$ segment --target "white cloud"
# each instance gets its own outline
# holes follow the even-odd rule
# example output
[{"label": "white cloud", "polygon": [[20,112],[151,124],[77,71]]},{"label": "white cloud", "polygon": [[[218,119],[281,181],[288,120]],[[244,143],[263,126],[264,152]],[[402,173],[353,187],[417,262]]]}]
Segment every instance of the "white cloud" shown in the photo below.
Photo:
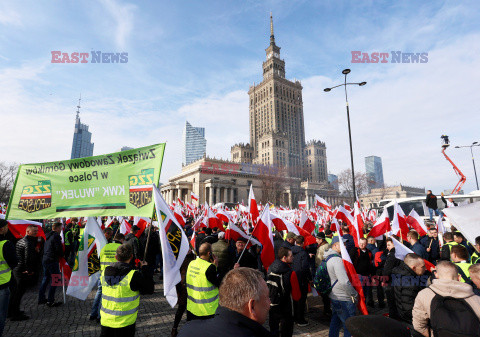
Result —
[{"label": "white cloud", "polygon": [[104,7],[107,12],[111,17],[115,23],[116,27],[114,31],[114,36],[115,42],[118,48],[125,50],[126,45],[134,27],[134,12],[137,6],[130,4],[122,4],[118,1],[114,0],[101,0],[101,3]]}]

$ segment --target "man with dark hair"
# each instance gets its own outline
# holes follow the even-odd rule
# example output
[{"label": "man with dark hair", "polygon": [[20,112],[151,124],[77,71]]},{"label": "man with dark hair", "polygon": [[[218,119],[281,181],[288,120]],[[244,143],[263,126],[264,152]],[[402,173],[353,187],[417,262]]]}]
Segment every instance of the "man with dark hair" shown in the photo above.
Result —
[{"label": "man with dark hair", "polygon": [[[235,255],[231,257],[235,268],[242,267],[246,267],[254,269],[257,269],[257,262],[255,258],[245,247],[248,240],[243,237],[239,237],[235,244],[236,249],[235,250]],[[242,254],[243,251],[243,256]]]},{"label": "man with dark hair", "polygon": [[293,270],[296,274],[298,279],[301,293],[301,296],[299,300],[294,302],[294,317],[296,322],[298,326],[304,326],[308,325],[308,321],[306,321],[305,316],[305,309],[306,301],[308,293],[308,288],[309,282],[312,278],[310,272],[309,257],[307,253],[303,247],[304,245],[304,237],[300,235],[295,238],[295,246],[292,247],[293,261]]},{"label": "man with dark hair", "polygon": [[428,257],[425,247],[422,246],[419,241],[419,233],[414,230],[410,230],[407,234],[407,239],[411,246],[410,249],[416,254],[424,259],[427,259]]},{"label": "man with dark hair", "polygon": [[382,262],[382,275],[387,278],[388,282],[385,282],[385,294],[387,299],[387,303],[389,311],[389,317],[396,319],[398,319],[398,314],[395,302],[395,297],[394,292],[391,281],[393,269],[398,266],[401,261],[395,257],[395,247],[392,239],[387,237],[386,242],[386,248],[383,253],[381,258]]},{"label": "man with dark hair", "polygon": [[198,319],[208,319],[213,317],[218,306],[218,288],[220,284],[216,267],[218,263],[217,259],[212,252],[212,247],[210,243],[206,242],[199,247],[199,255],[195,260],[191,261],[188,267],[186,277],[186,282],[188,295],[187,300],[187,321]]},{"label": "man with dark hair", "polygon": [[100,312],[101,318],[101,337],[134,336],[140,298],[140,294],[153,294],[154,290],[154,286],[153,279],[148,277],[148,273],[145,269],[146,263],[141,261],[142,266],[140,271],[136,271],[131,264],[133,257],[133,250],[131,245],[127,244],[123,244],[117,247],[115,257],[118,262],[106,267],[101,277],[102,287],[102,300]]},{"label": "man with dark hair", "polygon": [[10,296],[10,287],[12,280],[12,270],[17,266],[17,258],[15,252],[15,245],[7,239],[6,235],[8,231],[8,223],[5,219],[0,219],[0,336],[2,336],[7,315]]},{"label": "man with dark hair", "polygon": [[107,240],[107,243],[111,243],[113,241],[113,237],[114,233],[112,228],[110,227],[108,227],[104,229],[104,235]]},{"label": "man with dark hair", "polygon": [[269,291],[261,273],[250,268],[240,267],[231,271],[224,277],[219,290],[219,305],[216,316],[212,319],[208,320],[187,322],[180,332],[180,337],[194,337],[198,336],[207,337],[212,337],[221,335],[236,336],[265,337],[271,336],[269,332],[261,325],[266,321],[270,307]]},{"label": "man with dark hair", "polygon": [[140,229],[138,226],[135,225],[131,227],[131,232],[125,236],[125,243],[129,244],[132,246],[133,252],[133,256],[134,256],[133,260],[134,262],[137,258],[139,260],[143,260],[143,253],[144,253],[137,235]]},{"label": "man with dark hair", "polygon": [[468,255],[468,259],[470,259],[470,255],[473,254],[474,250],[472,246],[468,243],[462,233],[458,231],[456,231],[453,233],[454,239],[454,241],[458,243],[460,245],[464,246],[467,250]]},{"label": "man with dark hair", "polygon": [[16,287],[11,299],[9,307],[9,314],[11,321],[20,321],[30,319],[20,309],[21,300],[26,291],[30,286],[34,285],[37,279],[39,266],[41,266],[41,262],[39,250],[36,246],[37,242],[38,227],[34,225],[29,225],[26,230],[26,236],[18,241],[16,244],[16,252],[18,263],[13,272],[16,283]]},{"label": "man with dark hair", "polygon": [[425,203],[426,201],[426,205],[428,208],[430,219],[430,221],[433,221],[433,213],[435,213],[438,217],[440,214],[437,204],[437,197],[433,194],[431,190],[428,190],[427,193]]},{"label": "man with dark hair", "polygon": [[468,252],[466,248],[462,245],[457,245],[452,247],[451,252],[451,259],[453,263],[457,266],[458,272],[461,277],[461,282],[472,284],[469,273],[468,269],[472,264],[468,262]]},{"label": "man with dark hair", "polygon": [[360,275],[360,279],[365,296],[367,305],[371,307],[374,307],[373,295],[372,291],[371,282],[371,277],[374,271],[373,260],[374,255],[372,253],[367,247],[367,239],[361,237],[358,242],[359,247],[354,247],[349,253],[351,259],[356,271]]},{"label": "man with dark hair", "polygon": [[291,249],[295,244],[295,240],[296,236],[295,233],[291,232],[288,232],[286,236],[285,242],[284,242],[283,246]]},{"label": "man with dark hair", "polygon": [[394,289],[395,301],[398,314],[401,320],[409,324],[412,324],[412,311],[414,302],[417,295],[426,285],[428,277],[425,273],[425,264],[424,259],[414,253],[409,253],[392,272],[392,285]]},{"label": "man with dark hair", "polygon": [[451,248],[456,245],[458,245],[459,244],[454,241],[453,233],[449,232],[445,232],[443,236],[444,244],[442,247],[440,255],[440,260],[444,260],[449,261],[451,260],[450,257]]},{"label": "man with dark hair", "polygon": [[217,257],[218,263],[217,269],[220,279],[221,280],[232,267],[234,262],[230,253],[229,252],[229,245],[225,238],[225,233],[221,231],[218,235],[218,241],[212,245],[212,253]]},{"label": "man with dark hair", "polygon": [[348,226],[343,226],[342,229],[343,234],[342,237],[345,241],[345,246],[347,250],[347,252],[350,252],[355,246],[355,242],[353,237],[350,233],[350,230]]},{"label": "man with dark hair", "polygon": [[[52,281],[52,276],[56,277],[60,275],[59,260],[63,255],[63,249],[60,233],[62,230],[62,223],[57,222],[52,225],[52,231],[46,234],[46,239],[43,258],[43,273],[44,275],[39,289],[38,300],[38,304],[45,304],[49,307],[55,307],[61,305],[63,302],[55,302],[55,292],[58,286],[55,281]],[[48,299],[45,298],[45,293],[47,286],[51,286],[48,293]]]},{"label": "man with dark hair", "polygon": [[432,226],[428,231],[428,235],[423,237],[420,241],[420,242],[425,249],[427,254],[428,260],[429,261],[433,263],[436,263],[440,256],[440,247],[438,237],[438,233],[436,228]]},{"label": "man with dark hair", "polygon": [[300,299],[301,295],[298,285],[298,281],[296,273],[290,267],[293,262],[293,255],[291,249],[287,247],[281,247],[278,251],[277,259],[271,264],[268,270],[267,279],[269,283],[277,280],[276,284],[280,286],[278,290],[279,297],[274,298],[270,297],[271,302],[272,302],[269,315],[269,325],[272,335],[276,337],[291,337],[293,333],[293,328],[294,324],[293,313],[292,300],[297,301]]}]

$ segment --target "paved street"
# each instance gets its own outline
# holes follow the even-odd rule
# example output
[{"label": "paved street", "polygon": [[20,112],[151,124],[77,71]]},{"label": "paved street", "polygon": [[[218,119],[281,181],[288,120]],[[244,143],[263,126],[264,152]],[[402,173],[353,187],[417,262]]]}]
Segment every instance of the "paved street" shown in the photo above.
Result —
[{"label": "paved street", "polygon": [[[56,308],[49,308],[43,305],[37,305],[37,293],[38,287],[29,290],[24,297],[21,308],[32,319],[21,322],[12,322],[7,320],[4,336],[8,337],[21,336],[100,336],[100,325],[89,320],[89,315],[95,292],[93,291],[85,302],[67,296],[67,304]],[[163,295],[163,287],[161,282],[157,282],[154,295],[141,296],[139,313],[137,323],[137,336],[169,336],[174,319],[175,309],[171,309]],[[309,311],[306,316],[310,324],[305,327],[295,326],[294,336],[313,337],[319,337],[328,336],[328,328],[329,322],[321,319],[322,302],[319,297],[315,298],[310,296],[308,299]],[[56,295],[57,300],[62,299],[60,290]],[[157,274],[154,280],[158,280]]]}]

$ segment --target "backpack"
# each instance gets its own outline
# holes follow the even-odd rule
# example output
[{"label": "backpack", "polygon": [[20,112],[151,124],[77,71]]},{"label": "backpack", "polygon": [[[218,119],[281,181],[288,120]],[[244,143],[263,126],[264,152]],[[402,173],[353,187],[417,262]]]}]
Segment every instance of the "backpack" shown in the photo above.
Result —
[{"label": "backpack", "polygon": [[271,307],[277,306],[280,304],[281,300],[285,294],[285,290],[283,284],[283,278],[281,274],[278,274],[271,272],[267,275],[267,279],[266,281],[269,292],[269,296],[271,303]]},{"label": "backpack", "polygon": [[323,259],[321,263],[317,269],[314,277],[313,284],[314,287],[320,294],[325,295],[331,292],[338,280],[336,280],[332,285],[331,282],[330,277],[328,273],[327,264],[328,260],[333,257],[339,257],[338,255],[333,254]]},{"label": "backpack", "polygon": [[431,303],[430,320],[431,327],[434,337],[459,337],[480,336],[480,322],[473,310],[465,300],[451,297],[442,297],[430,288],[429,289],[436,293]]}]

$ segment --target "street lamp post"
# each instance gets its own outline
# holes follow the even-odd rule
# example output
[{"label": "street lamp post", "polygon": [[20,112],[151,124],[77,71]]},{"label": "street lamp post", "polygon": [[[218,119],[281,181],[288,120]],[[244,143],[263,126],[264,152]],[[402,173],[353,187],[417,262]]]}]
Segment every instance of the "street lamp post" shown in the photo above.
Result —
[{"label": "street lamp post", "polygon": [[469,147],[471,151],[472,161],[474,170],[475,178],[476,182],[477,190],[480,190],[477,177],[476,168],[474,159],[473,150],[472,148],[475,146],[480,146],[480,144],[477,143],[479,142],[474,142],[470,145],[466,146],[455,146],[455,148],[464,148]]},{"label": "street lamp post", "polygon": [[349,69],[344,69],[341,73],[345,75],[344,79],[344,83],[330,88],[325,88],[323,91],[328,92],[337,87],[344,86],[345,92],[346,106],[348,126],[349,140],[350,149],[351,163],[352,178],[353,198],[353,204],[355,203],[356,197],[355,175],[354,168],[353,151],[352,142],[351,129],[349,111],[349,107],[347,91],[347,85],[355,85],[364,86],[367,82],[351,83],[347,83],[347,75],[352,71]]}]

